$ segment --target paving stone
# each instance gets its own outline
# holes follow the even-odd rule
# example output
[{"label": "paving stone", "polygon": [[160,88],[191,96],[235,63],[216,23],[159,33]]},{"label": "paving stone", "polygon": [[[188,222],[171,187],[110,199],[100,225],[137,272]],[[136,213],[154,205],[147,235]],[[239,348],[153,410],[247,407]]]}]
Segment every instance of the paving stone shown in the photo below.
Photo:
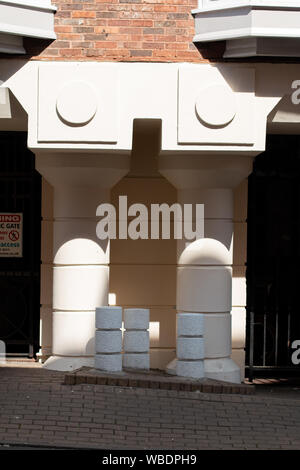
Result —
[{"label": "paving stone", "polygon": [[[35,365],[26,368],[9,366],[0,368],[0,383],[2,392],[0,396],[0,443],[42,445],[78,448],[143,449],[300,449],[300,393],[295,390],[284,394],[264,392],[248,395],[248,387],[228,385],[212,382],[199,383],[170,381],[162,374],[106,376],[91,374],[87,368],[68,375],[45,370]],[[275,387],[275,382],[259,383],[257,387]]]}]

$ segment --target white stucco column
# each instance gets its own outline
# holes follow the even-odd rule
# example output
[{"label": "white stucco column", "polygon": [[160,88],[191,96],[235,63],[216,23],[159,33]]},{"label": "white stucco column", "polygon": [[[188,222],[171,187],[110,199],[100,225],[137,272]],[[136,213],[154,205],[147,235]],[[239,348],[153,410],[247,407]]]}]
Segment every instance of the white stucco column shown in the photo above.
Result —
[{"label": "white stucco column", "polygon": [[240,382],[240,368],[230,359],[231,351],[231,313],[232,272],[233,214],[232,189],[210,188],[196,191],[179,190],[179,200],[181,204],[188,203],[204,203],[204,230],[205,238],[189,243],[185,240],[179,244],[177,282],[177,311],[204,314],[204,371],[206,377],[233,382]]},{"label": "white stucco column", "polygon": [[[191,242],[185,239],[177,241],[177,312],[183,314],[198,314],[204,316],[204,376],[219,380],[238,383],[241,379],[240,369],[231,358],[231,320],[233,229],[233,188],[251,172],[252,162],[251,157],[231,156],[215,157],[198,155],[193,157],[184,156],[180,157],[162,156],[160,160],[160,171],[178,190],[178,203],[183,204],[204,204],[204,238]],[[167,367],[168,373],[178,373],[176,358]],[[194,375],[191,367],[190,376],[199,377],[196,370]]]},{"label": "white stucco column", "polygon": [[109,240],[99,240],[96,235],[96,210],[99,204],[110,202],[110,189],[128,170],[128,156],[114,157],[91,155],[37,155],[36,167],[54,187],[53,222],[53,323],[52,356],[45,362],[44,367],[57,370],[71,370],[86,365],[94,366],[95,307],[108,305],[109,275]]}]

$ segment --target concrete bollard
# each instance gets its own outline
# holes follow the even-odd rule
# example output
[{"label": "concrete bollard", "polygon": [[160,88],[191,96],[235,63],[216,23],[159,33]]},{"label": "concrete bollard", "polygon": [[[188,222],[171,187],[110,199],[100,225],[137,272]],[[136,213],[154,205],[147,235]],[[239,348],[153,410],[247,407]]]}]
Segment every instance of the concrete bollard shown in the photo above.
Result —
[{"label": "concrete bollard", "polygon": [[122,324],[122,308],[114,306],[108,306],[96,308],[96,314],[95,325],[96,329],[95,338],[95,368],[97,369],[114,372],[122,370],[122,334],[121,330]]},{"label": "concrete bollard", "polygon": [[203,336],[204,332],[204,315],[195,313],[179,313],[177,316],[177,356],[176,373],[178,376],[198,378],[204,377],[204,359],[205,355],[204,348],[204,340]]},{"label": "concrete bollard", "polygon": [[126,368],[139,369],[148,370],[150,366],[149,353],[149,309],[124,309],[124,326],[125,330],[124,335],[124,343],[123,366]]}]

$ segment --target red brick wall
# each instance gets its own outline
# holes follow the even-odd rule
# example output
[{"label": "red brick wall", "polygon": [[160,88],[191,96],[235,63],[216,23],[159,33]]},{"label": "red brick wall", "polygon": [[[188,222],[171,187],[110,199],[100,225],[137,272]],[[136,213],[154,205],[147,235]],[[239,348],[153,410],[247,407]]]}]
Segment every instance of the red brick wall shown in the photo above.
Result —
[{"label": "red brick wall", "polygon": [[204,60],[192,42],[194,31],[194,20],[191,14],[191,10],[197,7],[197,0],[70,0],[52,0],[58,8],[55,18],[55,27],[57,39],[39,55],[35,57],[39,59],[68,60],[130,61],[198,62]]}]

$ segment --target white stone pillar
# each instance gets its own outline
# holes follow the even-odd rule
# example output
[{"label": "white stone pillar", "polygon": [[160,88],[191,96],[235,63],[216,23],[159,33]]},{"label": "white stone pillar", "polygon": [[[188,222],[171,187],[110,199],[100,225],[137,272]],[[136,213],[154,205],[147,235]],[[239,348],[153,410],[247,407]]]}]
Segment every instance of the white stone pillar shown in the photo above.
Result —
[{"label": "white stone pillar", "polygon": [[[191,242],[185,239],[178,240],[177,247],[177,311],[185,315],[193,314],[202,315],[204,320],[203,330],[204,346],[204,371],[205,377],[225,381],[238,383],[241,379],[240,369],[231,358],[231,303],[232,279],[233,223],[233,198],[232,189],[251,172],[252,164],[252,157],[230,156],[205,156],[200,154],[196,156],[161,156],[160,161],[160,171],[172,183],[178,188],[178,202],[182,204],[204,204],[204,238]],[[181,360],[180,353],[177,346],[177,358],[167,366],[167,371],[172,374],[183,370],[177,359]],[[191,377],[199,377],[200,364],[194,368],[189,364]],[[200,335],[194,346],[200,351]],[[188,364],[183,375],[188,375]]]},{"label": "white stone pillar", "polygon": [[96,191],[66,185],[54,187],[54,255],[53,278],[53,332],[52,357],[44,365],[49,368],[52,364],[65,370],[79,366],[93,364],[94,350],[95,305],[108,305],[109,261],[109,242],[97,240],[95,234],[95,209],[99,203],[109,201],[109,191],[100,189]]},{"label": "white stone pillar", "polygon": [[232,274],[233,216],[233,197],[231,189],[214,189],[210,188],[196,191],[179,190],[178,200],[182,203],[204,203],[204,230],[205,238],[189,243],[185,240],[179,241],[177,287],[177,310],[204,314],[204,365],[206,377],[233,382],[240,382],[240,369],[231,359],[231,308]]},{"label": "white stone pillar", "polygon": [[57,370],[71,370],[85,365],[94,366],[95,339],[95,310],[97,306],[108,305],[109,277],[109,240],[99,240],[96,235],[96,210],[99,204],[110,202],[110,189],[128,170],[128,160],[126,156],[116,157],[96,155],[47,155],[40,154],[36,159],[37,170],[54,186],[53,280],[53,325],[52,356],[45,362],[44,367]]},{"label": "white stone pillar", "polygon": [[124,309],[124,326],[125,330],[124,335],[124,347],[123,362],[124,368],[139,369],[147,370],[150,366],[149,353],[149,309],[144,309],[135,308],[131,309]]},{"label": "white stone pillar", "polygon": [[108,306],[106,307],[102,307],[96,308],[96,316],[95,325],[96,329],[95,336],[95,368],[98,369],[108,371],[122,371],[122,334],[121,330],[122,324],[122,307]]}]

